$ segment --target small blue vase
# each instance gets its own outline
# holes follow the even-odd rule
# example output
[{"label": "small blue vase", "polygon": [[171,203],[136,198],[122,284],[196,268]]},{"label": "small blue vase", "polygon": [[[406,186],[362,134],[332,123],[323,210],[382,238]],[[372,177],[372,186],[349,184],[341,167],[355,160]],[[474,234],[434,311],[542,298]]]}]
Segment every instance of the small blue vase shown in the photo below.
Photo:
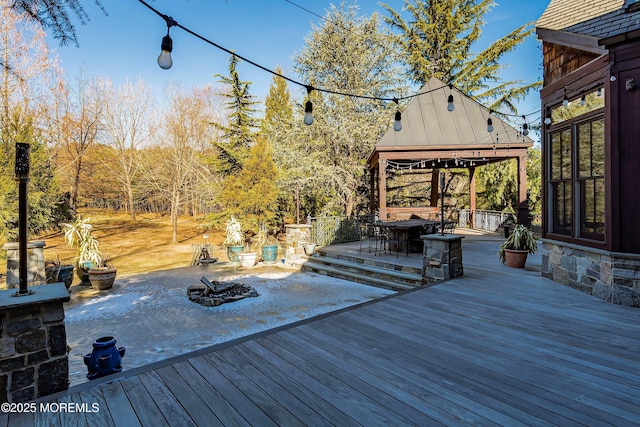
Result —
[{"label": "small blue vase", "polygon": [[91,380],[114,373],[122,372],[121,360],[125,353],[125,347],[116,347],[116,339],[110,336],[98,338],[93,344],[93,352],[84,356],[84,362],[88,369],[87,379]]}]

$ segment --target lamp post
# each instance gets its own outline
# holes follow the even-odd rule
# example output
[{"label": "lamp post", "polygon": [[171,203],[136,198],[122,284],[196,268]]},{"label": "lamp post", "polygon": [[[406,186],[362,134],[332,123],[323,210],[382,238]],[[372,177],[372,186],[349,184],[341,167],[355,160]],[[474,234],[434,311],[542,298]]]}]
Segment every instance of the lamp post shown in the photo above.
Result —
[{"label": "lamp post", "polygon": [[30,165],[29,152],[30,146],[26,143],[16,143],[15,175],[19,185],[19,289],[15,295],[20,296],[28,295],[34,292],[28,290],[28,266],[27,262],[28,228],[28,210],[27,187],[29,179],[29,173]]},{"label": "lamp post", "polygon": [[440,190],[441,202],[441,228],[440,226],[441,231],[441,235],[444,235],[444,203],[445,181],[445,173],[441,171],[440,178],[440,186],[441,192]]}]

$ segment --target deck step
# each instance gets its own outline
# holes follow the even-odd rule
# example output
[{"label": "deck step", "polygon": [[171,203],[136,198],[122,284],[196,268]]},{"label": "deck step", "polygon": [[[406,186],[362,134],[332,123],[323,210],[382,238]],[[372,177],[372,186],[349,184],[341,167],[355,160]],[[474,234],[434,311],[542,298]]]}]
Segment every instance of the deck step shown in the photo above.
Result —
[{"label": "deck step", "polygon": [[416,288],[422,285],[423,277],[419,274],[409,273],[392,269],[383,268],[373,265],[367,265],[360,262],[354,262],[332,257],[324,256],[313,256],[315,257],[303,258],[296,263],[303,271],[310,271],[325,275],[392,290],[398,291]]}]

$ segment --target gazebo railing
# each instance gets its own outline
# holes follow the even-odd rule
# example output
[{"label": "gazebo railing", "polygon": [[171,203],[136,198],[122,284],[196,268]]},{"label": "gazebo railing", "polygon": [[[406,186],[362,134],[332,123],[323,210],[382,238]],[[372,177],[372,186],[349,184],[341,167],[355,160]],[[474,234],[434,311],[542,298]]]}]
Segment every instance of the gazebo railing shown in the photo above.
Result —
[{"label": "gazebo railing", "polygon": [[[473,228],[486,231],[494,232],[499,231],[500,227],[507,219],[512,218],[515,223],[516,216],[514,213],[486,210],[475,210],[473,220]],[[462,209],[458,211],[459,213],[458,227],[470,227],[471,210],[467,209]],[[540,230],[540,214],[531,214],[532,223],[531,228],[539,234]]]}]

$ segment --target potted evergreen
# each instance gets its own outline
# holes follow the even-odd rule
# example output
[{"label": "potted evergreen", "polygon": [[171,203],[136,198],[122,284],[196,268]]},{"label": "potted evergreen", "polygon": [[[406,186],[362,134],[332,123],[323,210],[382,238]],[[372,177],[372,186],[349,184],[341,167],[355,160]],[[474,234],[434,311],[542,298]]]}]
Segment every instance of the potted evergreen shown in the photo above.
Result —
[{"label": "potted evergreen", "polygon": [[227,249],[227,255],[231,265],[239,265],[239,255],[244,249],[245,238],[240,222],[232,215],[226,223],[225,234],[225,239],[223,244]]},{"label": "potted evergreen", "polygon": [[513,268],[523,268],[526,262],[527,256],[529,253],[534,254],[537,250],[537,243],[535,234],[522,224],[516,224],[506,241],[502,243],[498,252],[499,257],[502,262]]}]

